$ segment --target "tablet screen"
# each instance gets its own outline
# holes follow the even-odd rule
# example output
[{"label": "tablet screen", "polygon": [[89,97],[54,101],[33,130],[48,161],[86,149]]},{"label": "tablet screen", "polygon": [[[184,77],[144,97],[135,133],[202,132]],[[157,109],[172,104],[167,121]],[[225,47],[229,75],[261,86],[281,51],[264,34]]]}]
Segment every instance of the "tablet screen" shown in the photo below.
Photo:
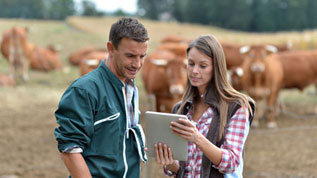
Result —
[{"label": "tablet screen", "polygon": [[174,160],[186,161],[187,159],[187,140],[184,139],[173,133],[171,129],[170,130],[170,125],[171,121],[178,121],[180,117],[181,118],[187,119],[187,115],[183,115],[167,113],[148,111],[145,113],[146,123],[146,138],[148,150],[148,155],[151,157],[155,157],[155,152],[154,145],[160,142],[162,143],[166,143],[172,150]]}]

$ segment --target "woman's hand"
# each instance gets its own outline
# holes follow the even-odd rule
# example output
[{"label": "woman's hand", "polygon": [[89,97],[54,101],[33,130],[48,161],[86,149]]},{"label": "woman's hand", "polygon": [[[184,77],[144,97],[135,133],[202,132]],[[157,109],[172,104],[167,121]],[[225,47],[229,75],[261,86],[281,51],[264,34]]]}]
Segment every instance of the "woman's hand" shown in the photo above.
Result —
[{"label": "woman's hand", "polygon": [[155,145],[156,160],[157,162],[158,163],[162,165],[165,167],[166,165],[166,169],[174,173],[177,173],[179,169],[179,165],[178,161],[173,159],[173,156],[171,148],[169,148],[166,144],[158,143],[156,144]]},{"label": "woman's hand", "polygon": [[196,144],[201,136],[202,136],[201,134],[193,123],[189,120],[180,118],[179,121],[175,122],[172,121],[170,127],[174,133],[183,138],[187,140],[188,141],[192,142]]},{"label": "woman's hand", "polygon": [[163,145],[162,143],[159,143],[155,144],[155,147],[156,159],[158,163],[165,166],[165,165],[169,165],[174,163],[174,161],[172,153],[171,148],[170,148],[165,144]]}]

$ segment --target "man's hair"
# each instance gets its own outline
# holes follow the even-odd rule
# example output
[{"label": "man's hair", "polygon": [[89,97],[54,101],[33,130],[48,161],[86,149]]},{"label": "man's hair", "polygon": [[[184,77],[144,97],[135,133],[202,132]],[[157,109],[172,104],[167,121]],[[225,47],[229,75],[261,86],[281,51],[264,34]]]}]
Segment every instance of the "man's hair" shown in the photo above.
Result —
[{"label": "man's hair", "polygon": [[112,43],[116,50],[122,38],[127,38],[132,39],[139,42],[145,42],[148,40],[149,40],[148,34],[146,29],[137,19],[128,17],[125,17],[120,19],[111,26],[109,37],[109,41]]}]

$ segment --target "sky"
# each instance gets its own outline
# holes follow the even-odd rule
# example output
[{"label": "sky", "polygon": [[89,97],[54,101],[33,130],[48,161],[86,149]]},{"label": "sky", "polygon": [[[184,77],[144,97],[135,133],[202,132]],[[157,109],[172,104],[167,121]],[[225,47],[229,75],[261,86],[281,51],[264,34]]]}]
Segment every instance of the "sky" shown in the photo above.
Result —
[{"label": "sky", "polygon": [[[103,11],[109,12],[113,12],[120,9],[127,13],[135,13],[137,10],[137,0],[89,0],[95,3],[97,9]],[[76,2],[80,2],[82,0],[75,0]]]}]

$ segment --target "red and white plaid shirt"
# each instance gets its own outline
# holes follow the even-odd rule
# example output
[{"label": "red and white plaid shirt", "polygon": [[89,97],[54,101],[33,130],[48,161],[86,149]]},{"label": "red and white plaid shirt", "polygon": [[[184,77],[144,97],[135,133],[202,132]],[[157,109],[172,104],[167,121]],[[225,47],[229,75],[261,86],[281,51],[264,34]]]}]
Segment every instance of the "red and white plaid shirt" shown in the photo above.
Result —
[{"label": "red and white plaid shirt", "polygon": [[[222,159],[219,165],[214,167],[224,174],[229,174],[235,171],[240,164],[242,160],[242,154],[245,141],[248,134],[249,126],[249,112],[247,107],[240,107],[232,117],[229,123],[224,136],[225,138],[223,145],[221,147],[222,155]],[[194,143],[188,141],[188,158],[186,164],[184,178],[200,178],[200,173],[202,161],[203,153]],[[209,130],[210,124],[214,115],[214,111],[210,106],[202,116],[196,124],[198,131],[206,137]],[[192,110],[189,110],[187,115],[190,120],[192,120]],[[170,171],[167,171],[164,167],[164,171],[167,176],[173,176]]]}]

